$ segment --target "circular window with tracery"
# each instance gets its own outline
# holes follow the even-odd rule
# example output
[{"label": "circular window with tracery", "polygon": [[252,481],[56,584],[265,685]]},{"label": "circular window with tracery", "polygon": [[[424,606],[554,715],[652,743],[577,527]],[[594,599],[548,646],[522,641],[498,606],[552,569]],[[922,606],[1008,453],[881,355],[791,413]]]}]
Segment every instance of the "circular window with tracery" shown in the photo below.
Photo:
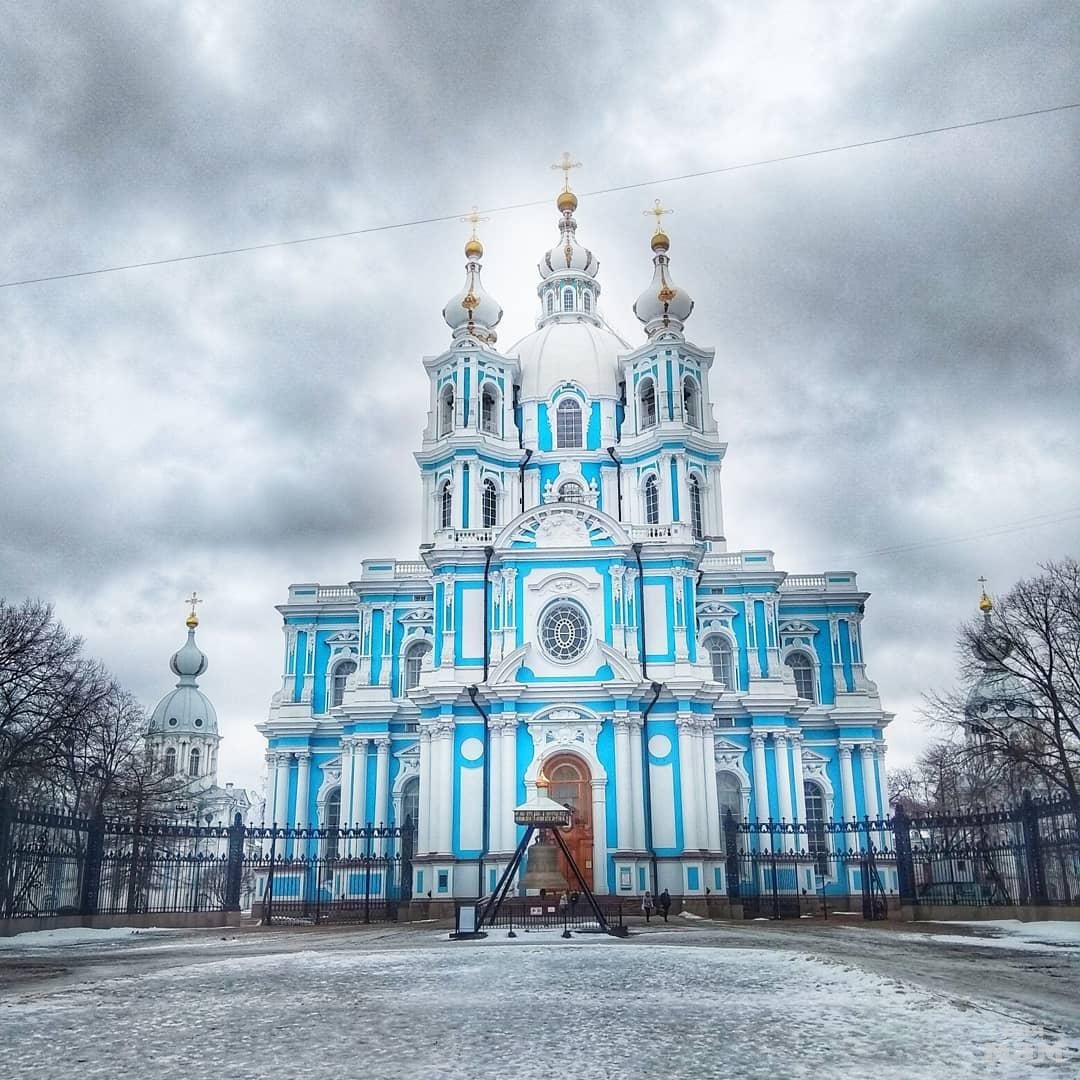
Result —
[{"label": "circular window with tracery", "polygon": [[564,602],[552,605],[543,614],[540,627],[540,635],[542,647],[549,657],[558,662],[570,662],[581,656],[587,647],[589,639],[589,624],[586,615],[576,604]]}]

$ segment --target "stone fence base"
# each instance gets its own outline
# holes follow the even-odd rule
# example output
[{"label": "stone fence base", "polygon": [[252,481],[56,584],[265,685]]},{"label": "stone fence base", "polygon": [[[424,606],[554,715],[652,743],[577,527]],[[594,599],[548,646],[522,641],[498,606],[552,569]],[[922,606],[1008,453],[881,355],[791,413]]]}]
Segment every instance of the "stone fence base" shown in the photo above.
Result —
[{"label": "stone fence base", "polygon": [[197,928],[240,927],[244,917],[240,911],[222,912],[134,914],[35,917],[0,920],[0,937],[11,937],[25,932],[73,928],[108,929],[117,927],[146,928]]},{"label": "stone fence base", "polygon": [[1017,920],[1024,922],[1055,921],[1080,921],[1080,905],[1051,906],[1047,905],[1008,905],[986,906],[956,905],[906,905],[901,906],[901,918],[905,921],[962,921]]}]

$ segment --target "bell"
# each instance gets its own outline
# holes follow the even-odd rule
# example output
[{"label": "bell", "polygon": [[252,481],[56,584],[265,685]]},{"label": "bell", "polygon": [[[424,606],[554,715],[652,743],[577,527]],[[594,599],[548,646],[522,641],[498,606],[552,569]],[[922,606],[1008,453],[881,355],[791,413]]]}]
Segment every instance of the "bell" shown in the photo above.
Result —
[{"label": "bell", "polygon": [[548,892],[560,894],[568,890],[568,884],[558,867],[558,850],[552,842],[544,842],[542,838],[528,849],[526,870],[520,882],[521,886],[528,891],[538,891],[542,889]]}]

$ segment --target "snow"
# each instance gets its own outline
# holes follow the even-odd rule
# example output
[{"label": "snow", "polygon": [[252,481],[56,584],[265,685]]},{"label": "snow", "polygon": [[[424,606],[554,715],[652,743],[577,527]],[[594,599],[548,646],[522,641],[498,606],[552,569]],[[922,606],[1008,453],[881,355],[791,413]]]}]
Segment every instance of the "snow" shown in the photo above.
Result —
[{"label": "snow", "polygon": [[176,933],[176,929],[164,928],[145,928],[133,929],[129,927],[98,929],[73,927],[22,933],[11,937],[0,938],[0,952],[27,949],[35,949],[64,946],[96,945],[147,934]]},{"label": "snow", "polygon": [[631,940],[596,939],[434,944],[426,932],[409,944],[366,947],[358,938],[282,954],[174,961],[166,968],[72,987],[46,988],[8,998],[0,1011],[0,1044],[5,1046],[5,1075],[43,1077],[187,1079],[196,1071],[246,1080],[281,1074],[300,1080],[354,1076],[383,1080],[408,1077],[537,1080],[566,1072],[586,1078],[691,1077],[791,1078],[959,1076],[1004,1077],[1074,1075],[1080,1051],[1056,1035],[983,1004],[942,995],[837,962],[782,949],[689,946],[654,942],[647,934]]},{"label": "snow", "polygon": [[969,928],[974,932],[970,935],[944,934],[926,935],[938,941],[946,941],[952,944],[967,944],[1024,951],[1046,952],[1061,948],[1080,950],[1080,921],[1057,921],[1023,922],[1016,920],[987,920],[983,921],[957,921],[939,925],[959,926]]}]

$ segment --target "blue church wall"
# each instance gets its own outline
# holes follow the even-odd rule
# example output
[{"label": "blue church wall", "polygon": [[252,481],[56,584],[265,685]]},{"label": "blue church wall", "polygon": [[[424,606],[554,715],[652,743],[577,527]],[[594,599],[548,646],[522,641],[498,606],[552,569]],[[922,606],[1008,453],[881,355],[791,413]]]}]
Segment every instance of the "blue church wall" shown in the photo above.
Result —
[{"label": "blue church wall", "polygon": [[586,448],[590,450],[601,449],[601,404],[597,401],[593,401],[589,410],[588,425],[585,435]]}]

